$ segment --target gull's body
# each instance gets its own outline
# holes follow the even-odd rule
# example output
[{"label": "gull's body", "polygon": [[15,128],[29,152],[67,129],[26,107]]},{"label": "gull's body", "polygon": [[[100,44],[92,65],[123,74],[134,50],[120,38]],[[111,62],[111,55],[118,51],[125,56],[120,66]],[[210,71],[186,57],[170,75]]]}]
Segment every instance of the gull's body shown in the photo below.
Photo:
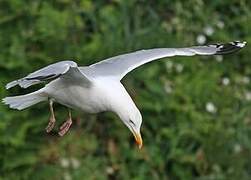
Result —
[{"label": "gull's body", "polygon": [[67,81],[63,79],[57,79],[51,82],[45,86],[42,90],[45,96],[51,98],[57,102],[66,106],[70,108],[81,110],[90,113],[95,113],[107,111],[128,111],[131,109],[136,107],[134,103],[124,87],[119,81],[114,80],[107,78],[98,78],[92,80],[92,85],[88,86],[75,86],[71,81]]},{"label": "gull's body", "polygon": [[[142,140],[140,134],[140,130],[142,119],[140,112],[120,81],[126,74],[139,66],[154,60],[166,57],[179,56],[208,55],[225,54],[234,52],[245,46],[246,42],[241,42],[237,41],[225,44],[217,44],[205,46],[196,46],[185,48],[162,48],[138,51],[110,58],[89,66],[79,67],[74,61],[63,61],[53,64],[34,72],[23,78],[12,82],[6,85],[7,89],[17,85],[26,88],[32,85],[46,81],[51,81],[44,88],[29,94],[20,96],[8,97],[4,98],[3,102],[9,105],[11,108],[21,110],[40,102],[49,100],[50,104],[51,118],[46,129],[49,133],[54,126],[56,121],[53,110],[53,102],[57,102],[72,109],[78,109],[90,113],[96,113],[104,111],[111,111],[117,114],[123,122],[130,130],[134,134],[136,141],[141,148],[142,144]],[[67,132],[72,122],[71,119],[71,115],[69,112],[69,118],[60,128],[59,134],[62,136]]]},{"label": "gull's body", "polygon": [[43,92],[47,95],[46,96],[50,97],[57,102],[66,106],[72,108],[84,111],[90,113],[96,113],[104,111],[107,111],[109,106],[107,102],[107,100],[110,94],[109,90],[114,90],[110,88],[107,87],[109,86],[101,86],[103,85],[101,81],[97,80],[93,80],[92,82],[93,84],[89,87],[79,86],[75,86],[70,82],[65,81],[61,79],[57,79],[46,85]]}]

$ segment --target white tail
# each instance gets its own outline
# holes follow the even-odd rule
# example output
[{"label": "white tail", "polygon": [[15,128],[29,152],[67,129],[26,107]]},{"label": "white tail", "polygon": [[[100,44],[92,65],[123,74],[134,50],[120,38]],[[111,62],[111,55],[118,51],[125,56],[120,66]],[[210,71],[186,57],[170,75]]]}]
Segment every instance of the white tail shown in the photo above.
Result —
[{"label": "white tail", "polygon": [[2,101],[11,108],[21,110],[31,106],[38,103],[42,101],[46,101],[48,98],[45,96],[41,94],[41,90],[38,90],[38,91],[28,94],[24,95],[9,97],[4,98]]}]

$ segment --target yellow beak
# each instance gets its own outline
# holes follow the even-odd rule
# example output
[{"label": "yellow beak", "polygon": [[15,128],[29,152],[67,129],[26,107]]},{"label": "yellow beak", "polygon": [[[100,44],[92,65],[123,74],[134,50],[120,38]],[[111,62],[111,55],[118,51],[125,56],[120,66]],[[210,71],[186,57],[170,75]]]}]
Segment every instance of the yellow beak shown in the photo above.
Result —
[{"label": "yellow beak", "polygon": [[143,143],[142,138],[140,133],[133,132],[134,137],[139,149],[141,149],[143,145]]}]

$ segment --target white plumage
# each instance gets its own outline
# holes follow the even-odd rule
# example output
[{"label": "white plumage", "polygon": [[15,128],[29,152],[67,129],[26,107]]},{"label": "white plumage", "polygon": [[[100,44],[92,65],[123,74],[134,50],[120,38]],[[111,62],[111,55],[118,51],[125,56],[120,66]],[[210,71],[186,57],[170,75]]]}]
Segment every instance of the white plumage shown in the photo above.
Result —
[{"label": "white plumage", "polygon": [[[35,92],[26,95],[3,98],[3,102],[11,108],[21,110],[40,102],[49,100],[50,104],[51,116],[49,123],[46,129],[48,133],[53,129],[56,120],[54,116],[52,105],[54,101],[73,109],[77,109],[91,113],[96,113],[104,111],[111,111],[117,114],[124,123],[130,130],[134,134],[136,141],[141,148],[142,142],[140,131],[142,120],[140,112],[123,86],[120,81],[126,74],[139,66],[154,60],[166,57],[177,56],[210,55],[232,53],[244,47],[246,42],[235,41],[225,44],[216,44],[204,46],[197,46],[185,48],[161,48],[138,51],[110,58],[89,66],[78,67],[76,63],[72,61],[63,61],[53,64],[34,72],[23,78],[9,83],[6,86],[6,90],[17,85],[23,88],[26,88],[32,85],[43,82],[50,81],[45,87]],[[72,122],[71,119],[71,115],[69,112],[69,119],[61,126],[59,134],[62,136],[67,132]]]}]

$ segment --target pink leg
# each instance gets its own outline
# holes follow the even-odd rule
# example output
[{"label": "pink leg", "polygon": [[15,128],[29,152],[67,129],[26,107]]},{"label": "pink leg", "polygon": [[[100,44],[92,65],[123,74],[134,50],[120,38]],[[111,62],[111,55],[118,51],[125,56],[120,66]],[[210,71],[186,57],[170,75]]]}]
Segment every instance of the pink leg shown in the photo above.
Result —
[{"label": "pink leg", "polygon": [[72,122],[71,112],[69,109],[69,117],[60,127],[60,131],[57,133],[61,136],[64,136],[68,131],[71,126]]},{"label": "pink leg", "polygon": [[46,131],[47,133],[51,132],[55,125],[56,120],[55,117],[53,107],[53,101],[51,100],[49,100],[49,105],[51,114],[48,125],[47,124]]}]

